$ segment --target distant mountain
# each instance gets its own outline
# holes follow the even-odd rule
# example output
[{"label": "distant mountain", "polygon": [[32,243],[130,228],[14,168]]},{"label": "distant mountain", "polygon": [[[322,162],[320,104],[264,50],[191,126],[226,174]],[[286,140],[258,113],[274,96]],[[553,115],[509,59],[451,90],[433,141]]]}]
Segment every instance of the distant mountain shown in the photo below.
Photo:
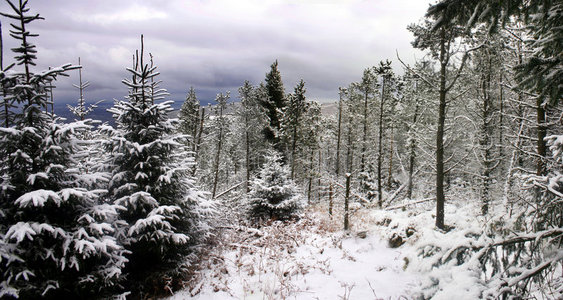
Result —
[{"label": "distant mountain", "polygon": [[[91,119],[109,123],[109,124],[114,125],[114,120],[111,113],[106,110],[110,109],[113,105],[115,101],[106,101],[99,103],[97,108],[92,111],[87,117]],[[66,122],[70,122],[77,118],[68,110],[67,103],[55,103],[55,114],[66,119]],[[338,111],[338,103],[321,103],[321,110],[323,115],[336,115]],[[172,105],[174,111],[170,113],[170,117],[176,118],[179,110],[183,102],[181,101],[175,101]],[[234,112],[239,103],[240,102],[231,102],[227,109],[226,114],[230,114]],[[215,106],[204,103],[202,104],[207,107],[206,112],[213,114],[213,110],[208,108]],[[87,103],[88,106],[93,103]],[[75,104],[70,104],[74,106]]]},{"label": "distant mountain", "polygon": [[[114,104],[114,100],[110,101],[106,101],[99,103],[97,108],[92,111],[87,117],[87,118],[104,122],[108,122],[110,124],[114,125],[114,120],[111,113],[106,110],[110,109]],[[55,103],[54,110],[55,108],[55,114],[58,116],[66,119],[66,122],[70,122],[77,118],[70,112],[67,106],[67,103]],[[175,101],[172,105],[176,112],[181,106],[183,102]],[[88,103],[85,105],[89,106],[94,103]],[[75,106],[77,104],[75,103],[69,105]]]}]

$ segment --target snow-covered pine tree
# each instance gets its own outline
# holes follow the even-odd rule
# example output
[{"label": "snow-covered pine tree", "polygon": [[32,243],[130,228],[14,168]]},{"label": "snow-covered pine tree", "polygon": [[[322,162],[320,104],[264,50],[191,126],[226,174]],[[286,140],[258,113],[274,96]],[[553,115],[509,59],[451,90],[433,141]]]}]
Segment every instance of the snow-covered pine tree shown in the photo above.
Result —
[{"label": "snow-covered pine tree", "polygon": [[256,220],[272,219],[281,220],[286,220],[297,216],[303,207],[302,198],[295,183],[290,178],[289,171],[286,166],[282,165],[280,161],[282,156],[272,150],[265,158],[265,163],[258,175],[251,183],[251,190],[248,195],[249,213],[250,218]]},{"label": "snow-covered pine tree", "polygon": [[[11,35],[22,43],[14,49],[17,64],[22,66],[23,70],[9,75],[12,84],[5,88],[3,96],[17,104],[14,110],[21,109],[14,114],[9,127],[0,129],[0,274],[0,298],[49,299],[88,298],[110,296],[117,286],[125,262],[124,251],[113,236],[114,230],[110,224],[118,213],[113,205],[100,204],[98,199],[103,190],[87,190],[83,175],[75,168],[76,156],[83,150],[75,134],[89,127],[83,122],[61,124],[44,110],[47,106],[49,89],[56,78],[75,68],[69,64],[42,72],[33,72],[36,56],[35,46],[28,40],[38,35],[30,34],[27,24],[42,18],[38,15],[30,15],[26,0],[18,3],[7,1],[13,12],[0,14],[13,20]],[[104,178],[89,178],[95,182]]]},{"label": "snow-covered pine tree", "polygon": [[141,35],[141,50],[136,52],[135,66],[126,69],[131,73],[131,78],[122,81],[130,89],[126,101],[116,101],[114,106],[110,109],[116,121],[117,130],[105,125],[104,129],[111,135],[106,145],[111,154],[108,166],[113,170],[109,187],[114,203],[123,207],[119,215],[127,225],[121,229],[119,239],[131,253],[126,268],[128,275],[128,287],[137,298],[144,292],[161,292],[165,285],[164,278],[178,279],[193,260],[196,247],[209,235],[210,226],[207,218],[214,210],[212,202],[207,199],[207,195],[196,188],[194,179],[187,174],[193,164],[193,157],[185,145],[186,135],[176,133],[177,119],[170,119],[168,113],[172,110],[170,101],[161,101],[167,94],[165,90],[157,88],[159,81],[152,80],[159,74],[155,67],[144,63],[143,37]]},{"label": "snow-covered pine tree", "polygon": [[283,83],[281,76],[281,74],[278,69],[278,61],[276,60],[271,66],[270,72],[266,74],[266,87],[268,95],[261,103],[265,110],[270,122],[269,126],[264,129],[265,139],[271,143],[280,152],[284,150],[284,145],[281,144],[278,135],[282,118],[281,113],[286,106]]},{"label": "snow-covered pine tree", "polygon": [[178,128],[181,133],[191,136],[191,148],[195,153],[196,147],[196,143],[195,139],[198,133],[200,114],[200,104],[197,98],[195,90],[193,87],[190,87],[188,94],[180,110],[178,115],[179,119],[179,123]]}]

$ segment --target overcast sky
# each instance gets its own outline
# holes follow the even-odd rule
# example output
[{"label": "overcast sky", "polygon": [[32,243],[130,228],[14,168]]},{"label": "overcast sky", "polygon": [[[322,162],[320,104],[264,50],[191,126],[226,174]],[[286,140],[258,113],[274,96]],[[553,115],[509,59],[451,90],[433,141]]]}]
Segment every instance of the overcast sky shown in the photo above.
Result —
[{"label": "overcast sky", "polygon": [[[277,59],[287,93],[292,91],[299,79],[305,79],[308,98],[321,101],[337,99],[338,87],[360,79],[364,68],[378,64],[379,60],[392,59],[396,70],[400,70],[395,53],[397,49],[405,61],[413,62],[415,56],[421,57],[411,46],[412,35],[405,29],[408,24],[418,22],[424,14],[430,0],[273,0],[155,0],[151,1],[129,0],[30,0],[29,5],[33,13],[38,13],[46,19],[30,24],[29,30],[40,35],[32,41],[38,48],[37,70],[69,62],[76,63],[81,56],[84,78],[92,84],[85,92],[88,101],[122,99],[128,90],[120,81],[128,75],[124,67],[130,67],[134,51],[139,48],[139,34],[144,34],[146,51],[151,52],[161,74],[162,86],[171,93],[170,100],[183,101],[190,86],[195,88],[199,98],[204,101],[212,100],[217,93],[230,91],[234,99],[238,94],[237,89],[248,79],[255,85],[263,80],[272,62]],[[74,102],[78,94],[71,84],[78,82],[78,71],[73,71],[70,78],[58,80],[54,98],[61,102]],[[13,61],[13,54],[7,50],[16,43],[6,33],[8,20],[2,17],[5,62]],[[2,1],[1,11],[9,11],[8,5]]]}]

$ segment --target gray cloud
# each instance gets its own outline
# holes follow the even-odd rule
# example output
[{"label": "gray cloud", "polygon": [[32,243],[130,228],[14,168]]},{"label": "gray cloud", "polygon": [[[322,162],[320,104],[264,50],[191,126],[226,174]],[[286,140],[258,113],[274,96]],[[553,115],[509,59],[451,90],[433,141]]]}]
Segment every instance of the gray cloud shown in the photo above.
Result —
[{"label": "gray cloud", "polygon": [[[124,68],[131,65],[132,55],[139,46],[139,35],[144,33],[146,50],[154,55],[163,82],[162,87],[167,88],[173,100],[182,101],[190,86],[194,86],[201,100],[212,100],[217,93],[230,90],[234,99],[240,86],[246,79],[256,84],[262,81],[272,62],[278,58],[287,93],[291,91],[300,78],[306,80],[309,99],[328,100],[337,98],[338,87],[360,79],[363,69],[376,64],[382,59],[394,59],[396,48],[406,60],[412,62],[415,52],[410,46],[411,36],[405,27],[423,16],[429,1],[411,0],[384,0],[374,1],[340,0],[284,0],[272,1],[250,0],[205,0],[195,1],[173,0],[159,1],[107,0],[87,1],[51,0],[47,1],[29,1],[32,12],[40,13],[46,20],[31,24],[30,31],[41,34],[32,41],[38,46],[38,70],[70,62],[76,63],[80,55],[83,67],[83,77],[91,82],[86,95],[89,100],[121,98],[128,92],[120,80],[128,76]],[[59,101],[74,102],[78,94],[71,84],[78,81],[77,74],[71,74],[71,78],[63,78],[57,84],[56,96]],[[4,33],[5,49],[15,46],[15,42]],[[5,50],[5,61],[10,61],[12,54]],[[3,12],[10,8],[4,2],[0,7]],[[1,18],[3,26],[10,22],[5,18]]]}]

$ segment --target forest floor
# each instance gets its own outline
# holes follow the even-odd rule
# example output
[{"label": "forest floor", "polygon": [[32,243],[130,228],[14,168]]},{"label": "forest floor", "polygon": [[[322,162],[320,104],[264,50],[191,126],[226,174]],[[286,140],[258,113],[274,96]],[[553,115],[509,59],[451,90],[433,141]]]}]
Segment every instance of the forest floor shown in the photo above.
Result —
[{"label": "forest floor", "polygon": [[[410,295],[420,286],[421,274],[407,268],[409,261],[407,254],[415,253],[414,245],[419,236],[415,228],[426,222],[432,230],[431,204],[416,204],[418,212],[398,209],[388,211],[364,207],[356,210],[350,215],[351,230],[343,231],[343,212],[341,207],[336,208],[333,217],[329,216],[326,204],[312,205],[299,221],[288,223],[274,222],[261,227],[237,226],[227,228],[217,239],[218,243],[206,254],[195,277],[185,289],[176,293],[170,300],[187,299],[410,299]],[[405,243],[395,240],[397,248],[391,248],[388,240],[399,235]],[[417,221],[413,223],[415,214]]]}]

